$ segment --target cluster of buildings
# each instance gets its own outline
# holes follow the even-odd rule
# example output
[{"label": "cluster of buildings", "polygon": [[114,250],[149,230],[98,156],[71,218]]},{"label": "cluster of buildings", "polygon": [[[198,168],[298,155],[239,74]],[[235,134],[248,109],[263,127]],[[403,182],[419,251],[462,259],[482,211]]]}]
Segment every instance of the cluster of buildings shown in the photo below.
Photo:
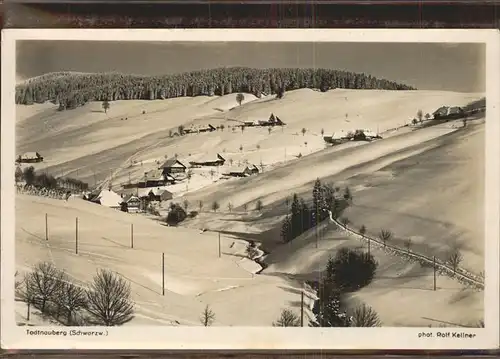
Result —
[{"label": "cluster of buildings", "polygon": [[263,120],[245,121],[243,125],[243,126],[248,127],[252,127],[261,126],[265,127],[270,126],[282,126],[287,125],[277,116],[275,116],[272,112],[268,120]]},{"label": "cluster of buildings", "polygon": [[[173,193],[168,190],[168,186],[184,181],[188,179],[188,166],[176,158],[172,158],[166,160],[156,168],[146,172],[140,180],[134,183],[123,184],[120,193],[114,192],[111,188],[92,193],[85,193],[83,198],[94,203],[117,209],[122,209],[126,207],[128,212],[136,213],[145,211],[147,204],[153,202],[161,202],[173,199]],[[207,155],[189,162],[189,168],[214,167],[224,166],[226,159],[221,155],[217,153],[213,155]],[[227,168],[222,174],[229,177],[246,177],[259,173],[258,167],[254,165],[245,165],[243,166],[236,166]]]},{"label": "cluster of buildings", "polygon": [[370,141],[383,138],[377,133],[369,129],[357,129],[355,130],[342,130],[333,132],[331,136],[324,136],[324,141],[328,143],[335,144],[342,143],[348,141]]},{"label": "cluster of buildings", "polygon": [[41,153],[35,152],[27,152],[23,154],[18,156],[16,160],[17,163],[34,163],[43,162],[44,157],[39,154]]}]

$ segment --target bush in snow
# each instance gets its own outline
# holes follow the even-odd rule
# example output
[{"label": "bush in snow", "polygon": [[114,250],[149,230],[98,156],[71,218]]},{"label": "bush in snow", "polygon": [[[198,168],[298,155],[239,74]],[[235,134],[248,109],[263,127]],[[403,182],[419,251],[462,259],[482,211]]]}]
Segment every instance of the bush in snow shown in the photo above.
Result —
[{"label": "bush in snow", "polygon": [[370,307],[364,304],[363,305],[355,309],[352,314],[352,318],[351,327],[380,327],[381,323],[377,313]]},{"label": "bush in snow", "polygon": [[299,327],[300,325],[300,319],[297,314],[295,314],[292,310],[288,309],[283,309],[281,313],[279,318],[272,324],[275,327]]},{"label": "bush in snow", "polygon": [[179,205],[175,203],[171,203],[169,211],[166,218],[166,223],[170,225],[176,225],[185,220],[187,216],[186,211]]},{"label": "bush in snow", "polygon": [[357,290],[369,284],[373,278],[378,264],[372,255],[356,249],[345,248],[341,248],[334,258],[330,258],[327,265],[326,275],[329,280],[344,291],[352,291]]}]

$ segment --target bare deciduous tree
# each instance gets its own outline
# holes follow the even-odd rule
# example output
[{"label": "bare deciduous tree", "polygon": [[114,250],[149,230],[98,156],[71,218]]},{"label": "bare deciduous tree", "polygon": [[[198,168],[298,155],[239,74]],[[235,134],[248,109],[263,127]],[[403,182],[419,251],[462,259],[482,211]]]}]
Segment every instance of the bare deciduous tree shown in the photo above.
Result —
[{"label": "bare deciduous tree", "polygon": [[84,289],[73,284],[65,280],[62,284],[57,297],[56,302],[59,306],[64,312],[66,317],[66,324],[71,326],[71,325],[75,324],[75,313],[82,309],[86,308],[87,304],[87,299],[86,294]]},{"label": "bare deciduous tree", "polygon": [[207,327],[212,325],[215,320],[215,314],[210,308],[207,304],[200,318],[200,322],[201,322],[203,326]]},{"label": "bare deciduous tree", "polygon": [[186,198],[183,202],[183,205],[186,212],[188,211],[189,206],[189,202]]},{"label": "bare deciduous tree", "polygon": [[454,249],[449,255],[447,261],[452,268],[454,272],[455,274],[460,264],[463,260],[463,257],[459,250],[460,249]]},{"label": "bare deciduous tree", "polygon": [[99,270],[88,290],[86,292],[86,298],[88,302],[87,309],[92,318],[92,322],[97,325],[114,326],[121,325],[128,322],[133,319],[134,309],[134,305],[131,299],[131,293],[130,284],[118,275],[108,270]]},{"label": "bare deciduous tree", "polygon": [[258,200],[257,201],[255,207],[256,210],[259,211],[259,212],[263,210],[263,203],[260,199]]},{"label": "bare deciduous tree", "polygon": [[423,113],[421,109],[420,108],[417,112],[417,118],[420,123],[422,123],[423,119]]},{"label": "bare deciduous tree", "polygon": [[343,227],[347,227],[350,222],[350,220],[346,217],[342,217],[340,220],[341,224],[345,226]]},{"label": "bare deciduous tree", "polygon": [[410,238],[406,240],[405,241],[404,243],[406,248],[409,254],[411,248],[412,240]]},{"label": "bare deciduous tree", "polygon": [[382,241],[385,247],[387,243],[393,236],[392,232],[388,230],[382,229],[379,234],[379,237]]},{"label": "bare deciduous tree", "polygon": [[300,325],[300,319],[297,314],[295,314],[292,310],[288,309],[283,309],[277,321],[272,324],[275,327],[299,327]]},{"label": "bare deciduous tree", "polygon": [[238,93],[236,97],[236,100],[240,106],[241,106],[241,105],[245,98],[243,94],[242,93]]},{"label": "bare deciduous tree", "polygon": [[198,203],[199,212],[201,212],[203,208],[203,201],[200,200]]},{"label": "bare deciduous tree", "polygon": [[25,276],[25,293],[27,297],[35,306],[39,306],[40,312],[45,313],[47,303],[55,297],[62,285],[63,273],[50,263],[46,262],[42,262],[35,265],[32,271]]},{"label": "bare deciduous tree", "polygon": [[366,235],[366,230],[367,230],[365,225],[362,225],[359,230],[359,232],[364,239],[365,233]]},{"label": "bare deciduous tree", "polygon": [[364,304],[363,305],[355,309],[352,314],[351,327],[380,327],[381,323],[377,313],[370,307]]},{"label": "bare deciduous tree", "polygon": [[229,202],[227,206],[229,212],[232,212],[233,206],[231,202]]}]

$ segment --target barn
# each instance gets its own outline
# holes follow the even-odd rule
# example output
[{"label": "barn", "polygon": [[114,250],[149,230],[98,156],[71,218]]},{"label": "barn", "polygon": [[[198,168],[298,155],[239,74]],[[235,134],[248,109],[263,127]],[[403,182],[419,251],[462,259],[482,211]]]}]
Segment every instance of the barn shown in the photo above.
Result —
[{"label": "barn", "polygon": [[248,167],[250,166],[236,166],[228,169],[224,174],[224,175],[232,177],[246,177],[252,175],[252,170]]},{"label": "barn", "polygon": [[183,173],[185,172],[187,167],[181,162],[175,158],[170,158],[172,159],[167,159],[159,168],[162,172],[165,177],[168,174],[172,174]]},{"label": "barn", "polygon": [[193,166],[223,166],[226,160],[219,154],[216,154],[216,156],[211,155],[205,156],[195,161],[190,161],[189,163]]},{"label": "barn", "polygon": [[168,173],[164,175],[162,170],[156,169],[147,172],[146,171],[142,180],[138,182],[137,187],[140,188],[145,188],[162,186],[175,183],[175,179]]},{"label": "barn", "polygon": [[23,154],[19,156],[18,155],[17,162],[22,163],[36,163],[41,162],[43,161],[43,157],[37,152],[27,152]]}]

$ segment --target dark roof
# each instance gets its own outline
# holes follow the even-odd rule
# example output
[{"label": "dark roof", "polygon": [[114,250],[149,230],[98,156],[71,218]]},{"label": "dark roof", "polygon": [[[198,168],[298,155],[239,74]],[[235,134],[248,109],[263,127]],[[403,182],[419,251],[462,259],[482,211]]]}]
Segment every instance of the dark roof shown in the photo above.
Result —
[{"label": "dark roof", "polygon": [[170,158],[172,159],[168,159],[159,167],[162,168],[167,168],[171,167],[175,164],[178,163],[184,167],[186,168],[186,166],[179,161],[179,160],[175,158]]}]

